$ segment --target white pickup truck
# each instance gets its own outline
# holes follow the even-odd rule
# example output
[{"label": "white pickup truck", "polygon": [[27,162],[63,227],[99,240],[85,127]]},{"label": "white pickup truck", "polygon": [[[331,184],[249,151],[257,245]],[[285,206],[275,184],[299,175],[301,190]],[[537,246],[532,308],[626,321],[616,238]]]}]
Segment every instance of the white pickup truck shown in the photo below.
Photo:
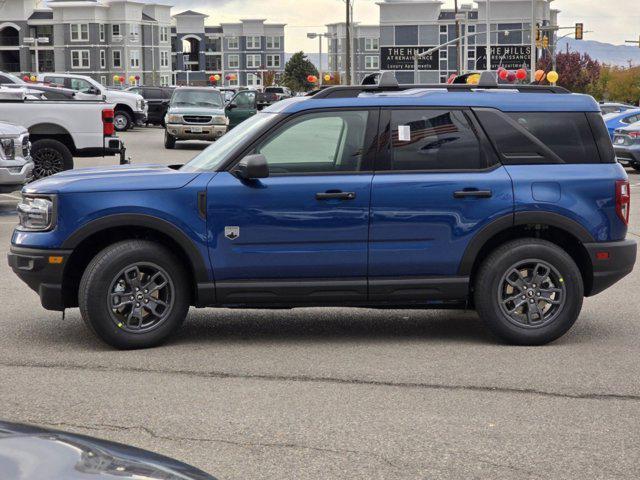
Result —
[{"label": "white pickup truck", "polygon": [[89,76],[72,74],[54,73],[46,73],[37,75],[37,81],[57,85],[80,92],[86,95],[93,95],[96,100],[104,99],[108,103],[113,104],[115,112],[114,124],[117,131],[125,131],[134,126],[145,124],[147,120],[148,110],[148,106],[141,95],[130,92],[108,89],[104,86]]},{"label": "white pickup truck", "polygon": [[28,130],[32,146],[31,153],[34,163],[34,178],[40,178],[73,168],[73,157],[95,157],[113,155],[120,155],[120,163],[126,163],[124,144],[114,133],[114,105],[102,101],[86,100],[42,100],[29,98],[28,90],[0,88],[0,120],[22,126]]}]

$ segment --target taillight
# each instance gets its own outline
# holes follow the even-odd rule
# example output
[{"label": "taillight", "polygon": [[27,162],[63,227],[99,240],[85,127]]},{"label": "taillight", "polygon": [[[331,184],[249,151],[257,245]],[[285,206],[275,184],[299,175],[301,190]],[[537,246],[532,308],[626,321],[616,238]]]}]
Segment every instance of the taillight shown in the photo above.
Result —
[{"label": "taillight", "polygon": [[629,182],[624,180],[616,181],[616,211],[621,220],[627,225],[629,221],[630,205],[630,186]]},{"label": "taillight", "polygon": [[115,131],[114,120],[114,109],[104,109],[102,112],[103,132],[104,136],[110,136],[114,135]]}]

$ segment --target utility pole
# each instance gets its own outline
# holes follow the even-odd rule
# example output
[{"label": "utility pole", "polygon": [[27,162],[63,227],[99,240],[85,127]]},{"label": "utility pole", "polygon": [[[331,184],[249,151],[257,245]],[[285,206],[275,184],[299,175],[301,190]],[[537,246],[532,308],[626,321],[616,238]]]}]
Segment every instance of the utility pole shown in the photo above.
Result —
[{"label": "utility pole", "polygon": [[531,52],[530,75],[532,80],[537,67],[536,40],[536,31],[537,27],[536,20],[536,0],[531,0]]},{"label": "utility pole", "polygon": [[346,6],[346,63],[345,61],[346,69],[346,85],[352,85],[351,68],[351,51],[352,47],[351,42],[351,25],[352,21],[351,16],[351,0],[345,0]]},{"label": "utility pole", "polygon": [[457,47],[457,70],[458,74],[462,74],[463,71],[462,66],[463,65],[462,60],[462,54],[460,36],[461,38],[460,25],[460,21],[458,17],[459,10],[458,9],[458,0],[454,0],[454,6],[456,22],[456,38],[458,38]]},{"label": "utility pole", "polygon": [[486,70],[491,72],[492,68],[491,59],[492,59],[491,50],[491,35],[490,4],[490,0],[486,0]]}]

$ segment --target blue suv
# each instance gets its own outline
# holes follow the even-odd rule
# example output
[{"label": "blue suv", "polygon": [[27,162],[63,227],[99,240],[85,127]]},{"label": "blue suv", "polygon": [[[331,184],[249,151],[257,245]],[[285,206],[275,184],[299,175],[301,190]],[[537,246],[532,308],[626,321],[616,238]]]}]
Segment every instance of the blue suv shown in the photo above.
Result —
[{"label": "blue suv", "polygon": [[538,345],[553,341],[567,332],[578,318],[584,297],[598,294],[631,272],[636,258],[636,242],[626,238],[630,204],[628,177],[617,160],[597,103],[589,96],[572,94],[558,87],[500,86],[483,80],[480,85],[400,86],[387,78],[376,85],[328,88],[311,96],[281,101],[242,123],[184,166],[128,166],[68,171],[26,186],[19,209],[20,223],[13,234],[9,262],[16,274],[38,293],[44,308],[58,311],[78,306],[87,325],[105,342],[120,349],[158,346],[181,325],[190,307],[285,308],[308,306],[345,306],[379,308],[474,308],[492,332],[508,343]]}]

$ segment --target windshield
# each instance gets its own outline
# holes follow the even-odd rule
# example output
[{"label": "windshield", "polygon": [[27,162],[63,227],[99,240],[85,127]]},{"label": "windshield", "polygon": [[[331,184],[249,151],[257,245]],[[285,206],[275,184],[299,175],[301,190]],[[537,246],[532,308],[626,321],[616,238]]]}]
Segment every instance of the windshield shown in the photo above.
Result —
[{"label": "windshield", "polygon": [[192,172],[213,171],[228,158],[233,151],[245,140],[251,138],[271,121],[275,118],[275,114],[264,113],[260,113],[248,119],[243,122],[216,141],[180,169],[183,171]]},{"label": "windshield", "polygon": [[213,90],[181,90],[183,89],[174,91],[171,103],[172,106],[206,107],[216,107],[223,108],[223,100],[219,91]]}]

